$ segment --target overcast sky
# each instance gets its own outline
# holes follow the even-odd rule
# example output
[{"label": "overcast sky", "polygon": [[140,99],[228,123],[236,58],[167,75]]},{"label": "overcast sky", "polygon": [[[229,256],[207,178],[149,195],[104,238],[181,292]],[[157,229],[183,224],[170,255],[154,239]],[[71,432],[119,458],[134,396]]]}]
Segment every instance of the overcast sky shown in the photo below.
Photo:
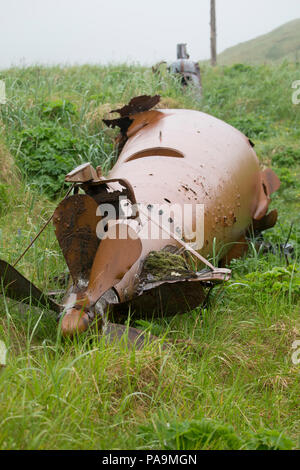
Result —
[{"label": "overcast sky", "polygon": [[[207,59],[210,54],[209,11],[210,0],[47,0],[0,0],[0,68],[6,68],[12,65],[43,63],[48,64],[59,63],[64,64],[134,62],[145,64],[152,64],[161,60],[173,60],[176,56],[176,43],[186,42],[192,59],[198,60]],[[300,0],[216,0],[217,6],[218,52],[238,43],[268,32],[286,22],[300,17]]]}]

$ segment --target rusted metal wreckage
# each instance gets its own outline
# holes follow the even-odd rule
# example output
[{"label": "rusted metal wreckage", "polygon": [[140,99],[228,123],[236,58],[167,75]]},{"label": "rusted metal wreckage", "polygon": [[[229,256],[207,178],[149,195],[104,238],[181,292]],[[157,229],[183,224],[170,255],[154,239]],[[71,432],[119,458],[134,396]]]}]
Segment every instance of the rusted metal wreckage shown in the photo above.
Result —
[{"label": "rusted metal wreckage", "polygon": [[181,86],[185,87],[191,85],[194,87],[200,97],[202,93],[202,85],[201,74],[200,70],[199,63],[191,60],[187,50],[186,44],[181,43],[177,45],[177,60],[173,62],[168,64],[164,61],[159,62],[159,63],[152,67],[152,71],[155,73],[159,71],[162,64],[167,64],[167,68],[168,72],[177,76],[180,77]]},{"label": "rusted metal wreckage", "polygon": [[[56,235],[71,276],[71,282],[63,299],[59,304],[35,286],[5,261],[0,261],[2,287],[7,296],[38,305],[43,305],[63,316],[61,326],[64,335],[71,335],[76,331],[82,332],[95,322],[102,331],[113,331],[120,336],[124,327],[112,324],[128,314],[129,308],[133,316],[169,315],[187,311],[203,303],[210,287],[230,278],[230,270],[224,267],[232,258],[241,256],[247,249],[246,234],[252,228],[257,232],[273,226],[277,219],[277,211],[268,212],[270,196],[281,184],[271,169],[260,170],[259,162],[250,140],[240,132],[224,122],[202,112],[182,109],[152,109],[159,103],[159,96],[141,96],[131,100],[129,104],[118,110],[120,118],[104,121],[108,126],[121,128],[118,143],[120,152],[117,162],[105,178],[100,167],[95,169],[88,163],[80,166],[66,176],[66,181],[72,184],[73,195],[69,195],[58,205],[53,216]],[[167,269],[163,269],[159,276],[150,269],[157,254],[166,256]],[[217,267],[207,260],[220,248],[223,254]],[[107,208],[113,208],[116,215],[109,220]],[[190,208],[181,219],[176,216],[186,208]],[[133,337],[137,339],[138,331],[132,330]],[[180,258],[183,264],[175,265]]]},{"label": "rusted metal wreckage", "polygon": [[191,61],[189,55],[187,52],[186,44],[177,44],[177,60],[169,65],[168,69],[171,73],[180,75],[182,84],[184,86],[191,84],[198,89],[200,95],[202,91],[201,76],[200,70],[198,62]]}]

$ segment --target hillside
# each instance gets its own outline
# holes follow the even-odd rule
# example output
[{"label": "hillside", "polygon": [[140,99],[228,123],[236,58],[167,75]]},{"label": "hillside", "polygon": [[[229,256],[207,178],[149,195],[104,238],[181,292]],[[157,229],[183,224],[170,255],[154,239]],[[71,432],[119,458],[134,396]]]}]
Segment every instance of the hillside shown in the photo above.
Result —
[{"label": "hillside", "polygon": [[245,63],[254,64],[274,62],[281,62],[284,60],[292,61],[292,62],[300,60],[300,19],[296,19],[283,25],[267,34],[258,37],[249,41],[241,43],[237,45],[227,49],[218,56],[218,63],[221,65],[230,65],[236,63]]}]

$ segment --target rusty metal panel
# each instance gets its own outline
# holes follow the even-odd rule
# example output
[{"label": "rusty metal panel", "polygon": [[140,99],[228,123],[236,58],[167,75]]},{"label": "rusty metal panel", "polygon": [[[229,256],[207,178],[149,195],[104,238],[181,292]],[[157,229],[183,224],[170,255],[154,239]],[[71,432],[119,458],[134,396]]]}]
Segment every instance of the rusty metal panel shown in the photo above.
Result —
[{"label": "rusty metal panel", "polygon": [[61,202],[54,213],[53,222],[55,226],[55,233],[72,277],[75,285],[87,285],[90,272],[99,243],[96,233],[96,228],[100,218],[96,213],[98,206],[94,199],[87,195],[82,194],[78,194],[69,197]]},{"label": "rusty metal panel", "polygon": [[61,311],[62,307],[55,302],[32,283],[28,280],[12,266],[5,261],[0,260],[0,271],[1,293],[13,299],[40,307],[43,306],[53,311],[58,313]]}]

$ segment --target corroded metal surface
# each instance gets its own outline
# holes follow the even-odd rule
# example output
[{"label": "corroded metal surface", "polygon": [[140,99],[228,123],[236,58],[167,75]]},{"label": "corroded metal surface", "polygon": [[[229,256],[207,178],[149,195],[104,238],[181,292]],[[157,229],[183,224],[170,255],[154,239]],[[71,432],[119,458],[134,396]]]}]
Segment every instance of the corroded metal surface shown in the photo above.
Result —
[{"label": "corroded metal surface", "polygon": [[55,233],[72,277],[75,284],[83,284],[88,281],[90,272],[99,243],[96,233],[96,228],[100,218],[96,213],[98,206],[94,199],[87,195],[80,194],[69,197],[61,202],[54,213],[53,220],[55,227]]}]

